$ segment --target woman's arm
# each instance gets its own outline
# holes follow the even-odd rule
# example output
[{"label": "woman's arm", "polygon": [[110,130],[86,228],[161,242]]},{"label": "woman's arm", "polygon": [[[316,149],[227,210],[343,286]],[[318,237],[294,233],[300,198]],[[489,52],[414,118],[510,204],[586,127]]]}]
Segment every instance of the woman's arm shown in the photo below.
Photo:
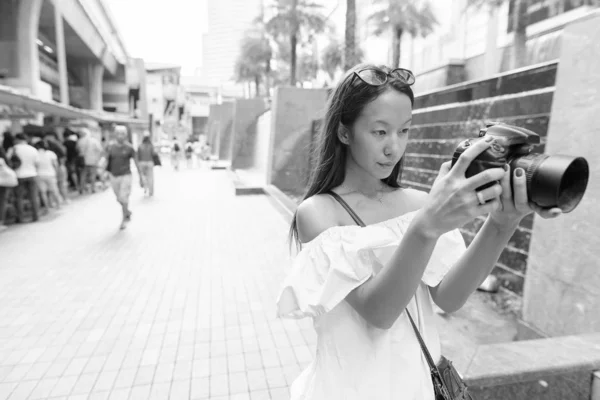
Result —
[{"label": "woman's arm", "polygon": [[[388,263],[377,275],[372,277],[347,295],[346,300],[363,318],[371,324],[381,329],[389,329],[408,304],[416,291],[437,241],[438,235],[427,235],[421,230],[422,224],[422,217],[415,216],[394,254]],[[308,243],[325,230],[337,224],[330,206],[325,198],[315,196],[303,202],[298,208],[296,214],[300,240]]]},{"label": "woman's arm", "polygon": [[486,278],[491,272],[508,241],[518,226],[518,222],[510,226],[500,226],[488,217],[485,223],[463,255],[443,279],[438,286],[430,288],[431,297],[437,305],[446,312],[455,312],[464,305],[468,298]]}]

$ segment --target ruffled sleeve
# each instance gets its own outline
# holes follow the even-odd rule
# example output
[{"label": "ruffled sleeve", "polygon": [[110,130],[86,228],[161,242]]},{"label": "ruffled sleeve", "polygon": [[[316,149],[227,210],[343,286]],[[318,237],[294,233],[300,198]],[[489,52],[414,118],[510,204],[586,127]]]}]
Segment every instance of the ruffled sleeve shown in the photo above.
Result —
[{"label": "ruffled sleeve", "polygon": [[291,318],[316,317],[329,311],[345,299],[349,293],[369,279],[373,274],[373,267],[378,261],[373,252],[372,248],[390,242],[383,234],[358,227],[332,227],[304,246],[292,263],[291,270],[286,277],[277,300],[277,316]]},{"label": "ruffled sleeve", "polygon": [[[277,316],[287,318],[317,317],[331,310],[346,298],[350,292],[364,283],[384,266],[397,247],[411,220],[410,216],[392,220],[392,223],[363,228],[356,226],[333,227],[324,232],[312,241],[304,246],[292,262],[291,269],[285,278],[277,300]],[[465,251],[465,244],[460,231],[456,230],[445,234],[439,238],[422,278],[423,283],[433,287],[437,285]]]},{"label": "ruffled sleeve", "polygon": [[422,282],[431,287],[436,287],[451,268],[460,258],[466,250],[465,242],[460,231],[456,229],[441,236],[438,240],[422,278]]}]

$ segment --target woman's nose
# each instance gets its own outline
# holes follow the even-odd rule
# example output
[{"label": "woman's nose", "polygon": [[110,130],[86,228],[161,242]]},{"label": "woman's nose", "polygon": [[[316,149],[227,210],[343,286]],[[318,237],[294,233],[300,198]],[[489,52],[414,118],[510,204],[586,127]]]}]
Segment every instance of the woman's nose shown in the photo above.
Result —
[{"label": "woman's nose", "polygon": [[402,147],[402,141],[400,138],[396,137],[392,137],[388,142],[385,147],[384,150],[384,154],[387,156],[393,156],[397,154],[400,150]]}]

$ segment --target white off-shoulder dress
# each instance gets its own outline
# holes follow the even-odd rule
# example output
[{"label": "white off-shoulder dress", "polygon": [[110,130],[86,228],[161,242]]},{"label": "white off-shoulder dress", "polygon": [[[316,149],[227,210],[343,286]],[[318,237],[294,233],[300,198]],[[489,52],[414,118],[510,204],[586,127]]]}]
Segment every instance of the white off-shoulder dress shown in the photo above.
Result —
[{"label": "white off-shoulder dress", "polygon": [[[329,228],[303,247],[294,260],[291,268],[283,283],[277,302],[277,316],[285,318],[312,317],[317,336],[316,354],[313,361],[291,385],[291,400],[433,400],[433,389],[429,369],[407,315],[404,311],[389,330],[379,329],[366,322],[345,299],[351,291],[379,272],[391,257],[416,212],[411,212],[402,216],[365,227],[355,226],[340,226]],[[408,308],[435,361],[439,359],[441,350],[428,286],[435,287],[465,251],[465,243],[459,231],[455,229],[439,238],[414,297],[409,303]]]}]

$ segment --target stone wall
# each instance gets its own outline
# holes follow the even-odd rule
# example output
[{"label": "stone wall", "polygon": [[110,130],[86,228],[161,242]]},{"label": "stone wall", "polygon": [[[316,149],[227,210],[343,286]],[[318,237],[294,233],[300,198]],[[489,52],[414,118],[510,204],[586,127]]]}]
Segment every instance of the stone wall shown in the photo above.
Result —
[{"label": "stone wall", "polygon": [[[442,163],[450,159],[459,142],[469,137],[477,137],[480,128],[488,121],[498,121],[527,128],[541,135],[541,144],[535,148],[535,152],[543,152],[545,144],[554,91],[557,63],[547,63],[510,74],[502,74],[490,79],[459,84],[417,96],[409,142],[406,152],[405,168],[402,177],[403,183],[421,190],[429,191]],[[503,252],[493,272],[500,280],[503,287],[513,293],[520,296],[523,289],[533,218],[528,216],[522,222]],[[461,231],[467,243],[471,242],[485,220],[483,217],[463,227]]]}]

